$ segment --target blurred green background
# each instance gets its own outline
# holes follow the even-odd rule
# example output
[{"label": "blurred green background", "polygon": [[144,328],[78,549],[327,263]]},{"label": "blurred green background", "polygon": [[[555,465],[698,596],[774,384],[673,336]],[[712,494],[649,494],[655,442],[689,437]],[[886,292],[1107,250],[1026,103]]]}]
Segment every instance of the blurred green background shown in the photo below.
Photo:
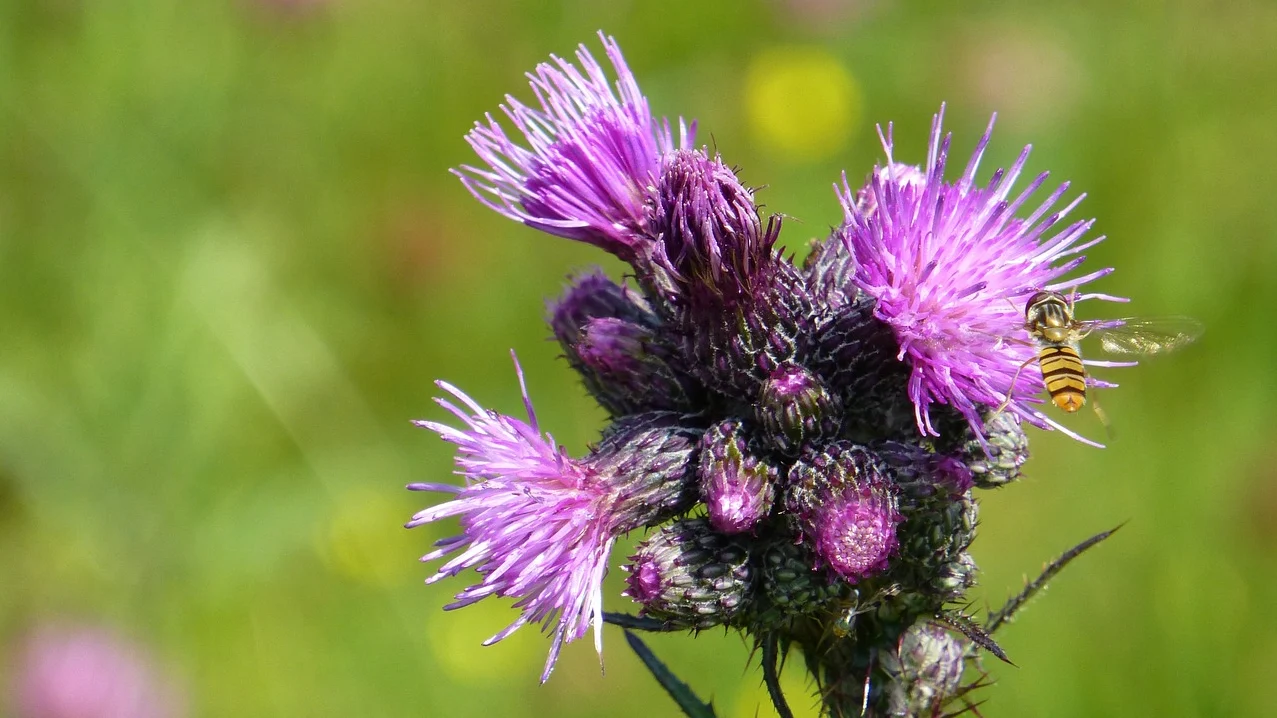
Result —
[{"label": "blurred green background", "polygon": [[[441,612],[463,581],[421,586],[430,570],[415,561],[448,527],[404,531],[400,525],[428,499],[401,489],[408,481],[448,481],[449,447],[407,420],[441,417],[431,380],[445,377],[493,408],[516,414],[520,401],[507,350],[518,349],[543,425],[574,451],[596,438],[603,419],[547,337],[543,306],[574,269],[598,263],[620,274],[600,251],[525,229],[481,208],[446,170],[473,159],[462,134],[508,92],[530,99],[522,74],[551,53],[569,54],[601,28],[617,37],[657,114],[687,116],[786,222],[785,241],[799,252],[841,216],[830,187],[844,168],[857,180],[881,157],[872,123],[895,120],[900,159],[921,162],[930,115],[946,100],[957,157],[969,152],[992,110],[1001,113],[984,176],[1032,141],[1031,173],[1045,169],[1090,193],[1082,208],[1111,239],[1091,252],[1092,265],[1119,268],[1099,289],[1133,297],[1132,313],[1194,315],[1209,327],[1202,342],[1180,355],[1106,375],[1124,386],[1101,396],[1118,436],[1106,451],[1036,431],[1026,480],[985,498],[976,556],[984,570],[981,600],[997,605],[1052,556],[1088,535],[1127,521],[1116,538],[1076,563],[1000,637],[1019,668],[996,664],[983,716],[1277,715],[1277,451],[1274,307],[1277,303],[1277,171],[1277,5],[1269,1],[1128,3],[839,2],[835,0],[449,3],[400,0],[225,0],[217,2],[11,0],[0,5],[0,645],[50,616],[104,622],[139,640],[185,685],[194,716],[665,716],[675,709],[609,627],[603,676],[588,641],[570,645],[548,685],[536,685],[548,640],[530,628],[489,649],[479,643],[514,618],[505,603]],[[729,718],[772,714],[738,636],[656,637],[652,647]],[[626,608],[616,570],[608,579],[609,608]],[[800,675],[786,676],[797,708],[809,709]],[[1077,417],[1079,431],[1103,436],[1093,416]]]}]

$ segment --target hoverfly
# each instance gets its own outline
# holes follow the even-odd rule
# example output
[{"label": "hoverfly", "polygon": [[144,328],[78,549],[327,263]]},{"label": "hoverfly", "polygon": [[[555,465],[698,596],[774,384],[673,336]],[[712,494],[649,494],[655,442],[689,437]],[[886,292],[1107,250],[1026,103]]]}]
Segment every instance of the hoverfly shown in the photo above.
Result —
[{"label": "hoverfly", "polygon": [[[1043,381],[1054,405],[1066,413],[1076,413],[1086,402],[1086,389],[1088,378],[1079,348],[1082,339],[1092,335],[1099,336],[1103,350],[1112,354],[1143,355],[1169,352],[1183,347],[1199,337],[1203,329],[1201,323],[1187,317],[1140,318],[1080,321],[1075,318],[1072,299],[1053,291],[1036,291],[1026,303],[1024,326],[1037,350],[1036,355],[1021,365],[1013,378],[1007,397],[999,411],[1009,403],[1015,383],[1024,368],[1036,361],[1041,369]],[[1101,420],[1107,422],[1096,405]],[[1127,365],[1123,363],[1110,363],[1115,366]]]}]

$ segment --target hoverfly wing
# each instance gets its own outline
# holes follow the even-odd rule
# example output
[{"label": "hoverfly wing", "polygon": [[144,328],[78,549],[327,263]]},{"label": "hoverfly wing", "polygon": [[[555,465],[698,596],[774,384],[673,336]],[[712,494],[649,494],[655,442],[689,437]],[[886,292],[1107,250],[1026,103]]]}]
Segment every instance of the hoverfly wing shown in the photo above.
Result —
[{"label": "hoverfly wing", "polygon": [[1195,341],[1203,332],[1204,326],[1195,319],[1182,316],[1152,318],[1129,318],[1121,320],[1121,325],[1113,321],[1096,322],[1091,331],[1099,337],[1102,349],[1111,354],[1153,354],[1170,352],[1181,348]]}]

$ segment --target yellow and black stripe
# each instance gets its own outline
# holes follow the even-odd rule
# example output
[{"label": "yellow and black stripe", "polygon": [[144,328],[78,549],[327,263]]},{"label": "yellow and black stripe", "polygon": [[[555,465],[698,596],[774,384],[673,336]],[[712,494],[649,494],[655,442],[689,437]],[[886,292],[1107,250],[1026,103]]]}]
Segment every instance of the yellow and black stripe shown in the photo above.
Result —
[{"label": "yellow and black stripe", "polygon": [[1086,374],[1079,353],[1071,346],[1063,344],[1050,344],[1041,348],[1038,359],[1044,382],[1054,404],[1066,413],[1074,413],[1084,405],[1086,392]]}]

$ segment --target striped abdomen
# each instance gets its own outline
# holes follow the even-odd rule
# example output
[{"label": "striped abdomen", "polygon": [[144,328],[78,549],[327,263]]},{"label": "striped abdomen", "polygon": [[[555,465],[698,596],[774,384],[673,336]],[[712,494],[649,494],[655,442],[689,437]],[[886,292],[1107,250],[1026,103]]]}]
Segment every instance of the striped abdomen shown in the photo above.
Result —
[{"label": "striped abdomen", "polygon": [[1086,392],[1086,374],[1079,354],[1074,347],[1064,344],[1050,344],[1042,347],[1038,358],[1046,388],[1054,404],[1063,411],[1070,413],[1076,412],[1084,405]]}]

